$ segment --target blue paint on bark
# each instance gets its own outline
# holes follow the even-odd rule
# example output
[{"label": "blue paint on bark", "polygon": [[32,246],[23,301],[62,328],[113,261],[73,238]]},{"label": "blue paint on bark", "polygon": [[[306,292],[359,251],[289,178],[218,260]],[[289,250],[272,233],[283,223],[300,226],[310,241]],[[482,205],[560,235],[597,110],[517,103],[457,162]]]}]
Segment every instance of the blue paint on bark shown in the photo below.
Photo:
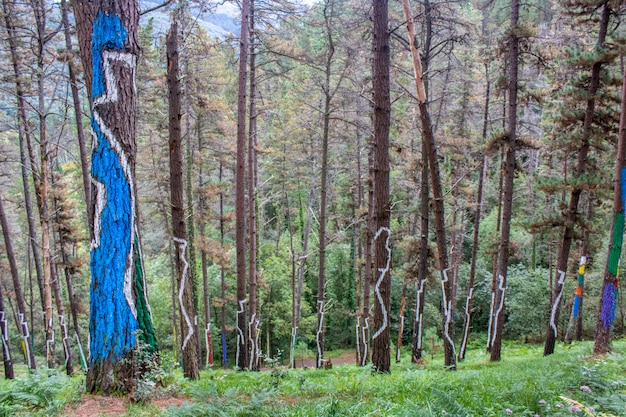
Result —
[{"label": "blue paint on bark", "polygon": [[[90,323],[90,363],[109,358],[116,360],[136,347],[136,335],[139,325],[125,297],[124,290],[124,280],[130,253],[133,249],[132,230],[133,201],[129,181],[124,172],[120,158],[103,132],[104,127],[99,126],[94,116],[91,125],[98,140],[92,154],[91,176],[94,180],[104,185],[105,195],[96,196],[105,200],[98,218],[101,232],[97,244],[92,247],[90,264],[92,277],[90,306],[91,310]],[[94,23],[92,47],[93,61],[93,77],[92,92],[94,100],[106,93],[106,82],[102,55],[105,50],[121,50],[127,38],[127,33],[118,17],[107,15],[100,12]]]}]

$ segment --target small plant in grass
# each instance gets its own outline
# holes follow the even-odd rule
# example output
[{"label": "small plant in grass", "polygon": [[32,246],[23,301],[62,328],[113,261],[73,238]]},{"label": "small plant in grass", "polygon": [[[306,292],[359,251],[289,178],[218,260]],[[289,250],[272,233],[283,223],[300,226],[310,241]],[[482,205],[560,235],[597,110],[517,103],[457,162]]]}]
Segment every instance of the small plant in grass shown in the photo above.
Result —
[{"label": "small plant in grass", "polygon": [[134,372],[137,377],[135,380],[135,385],[131,394],[131,400],[135,402],[144,403],[157,396],[171,391],[175,391],[179,388],[174,384],[175,380],[174,371],[178,365],[173,355],[168,353],[159,354],[159,352],[154,352],[149,345],[140,341],[138,348],[134,353],[132,359],[123,359],[132,363]]},{"label": "small plant in grass", "polygon": [[309,346],[305,343],[307,342],[300,341],[297,345],[295,353],[296,357],[296,360],[300,360],[302,368],[303,366],[304,368],[304,361],[313,357],[314,357],[314,352],[307,347]]},{"label": "small plant in grass", "polygon": [[273,368],[274,368],[279,365],[283,357],[283,351],[277,348],[277,352],[275,356],[272,356],[268,354],[261,354],[261,356],[266,367]]}]

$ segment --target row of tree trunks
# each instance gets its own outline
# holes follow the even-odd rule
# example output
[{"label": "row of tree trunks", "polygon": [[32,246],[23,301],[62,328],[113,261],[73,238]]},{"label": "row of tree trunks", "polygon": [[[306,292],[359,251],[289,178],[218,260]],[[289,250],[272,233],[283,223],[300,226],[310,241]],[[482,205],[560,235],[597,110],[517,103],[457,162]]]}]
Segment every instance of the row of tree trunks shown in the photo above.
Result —
[{"label": "row of tree trunks", "polygon": [[[544,346],[544,355],[553,354],[558,334],[557,327],[560,311],[560,305],[569,263],[571,244],[574,237],[574,228],[577,222],[579,201],[583,191],[581,187],[576,185],[572,188],[557,257],[557,279],[552,289],[551,305]],[[582,131],[582,142],[578,150],[578,159],[574,174],[574,185],[576,179],[582,178],[587,172],[588,156],[591,146],[592,125],[594,120],[596,101],[596,94],[600,85],[601,68],[604,62],[595,62],[592,68],[588,89],[588,94]],[[601,49],[605,46],[611,11],[606,1],[603,6],[599,25],[597,44],[597,49]]]}]

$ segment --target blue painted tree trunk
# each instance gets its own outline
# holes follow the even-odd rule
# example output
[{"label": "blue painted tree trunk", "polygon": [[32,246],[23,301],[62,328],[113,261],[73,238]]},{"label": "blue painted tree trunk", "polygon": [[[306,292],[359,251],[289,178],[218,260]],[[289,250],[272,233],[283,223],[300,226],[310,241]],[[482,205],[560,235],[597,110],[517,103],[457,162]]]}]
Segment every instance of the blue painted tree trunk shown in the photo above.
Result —
[{"label": "blue painted tree trunk", "polygon": [[91,39],[91,89],[93,144],[91,175],[94,214],[91,245],[90,340],[88,391],[108,394],[112,391],[130,392],[136,375],[132,360],[140,341],[146,344],[146,349],[156,352],[156,342],[147,297],[140,252],[135,183],[135,76],[138,48],[136,41],[138,14],[136,1],[106,2],[107,9],[101,4],[94,9]]}]

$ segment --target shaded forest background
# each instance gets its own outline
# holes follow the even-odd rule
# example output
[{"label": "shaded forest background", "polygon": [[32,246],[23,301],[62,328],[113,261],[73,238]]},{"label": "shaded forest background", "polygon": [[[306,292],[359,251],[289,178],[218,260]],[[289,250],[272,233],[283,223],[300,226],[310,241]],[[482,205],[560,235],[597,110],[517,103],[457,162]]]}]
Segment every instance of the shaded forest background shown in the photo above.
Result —
[{"label": "shaded forest background", "polygon": [[[306,6],[285,2],[256,0],[252,38],[256,51],[256,145],[258,176],[252,198],[257,208],[257,266],[261,348],[265,356],[287,359],[292,339],[293,296],[300,270],[304,276],[297,350],[315,350],[319,255],[321,153],[325,118],[328,122],[326,261],[325,350],[355,347],[357,317],[363,308],[364,250],[367,234],[368,157],[372,135],[371,80],[371,6],[369,2],[328,0]],[[552,289],[558,279],[555,262],[571,188],[582,188],[558,327],[563,337],[569,324],[581,250],[587,255],[582,337],[593,337],[610,231],[623,61],[623,9],[615,3],[607,43],[597,48],[599,11],[605,2],[533,1],[523,4],[520,19],[519,117],[517,158],[504,338],[539,342],[545,335]],[[88,104],[76,51],[68,49],[62,26],[61,2],[41,2],[43,9],[29,3],[4,0],[3,38],[0,43],[2,86],[0,93],[0,188],[27,305],[34,351],[43,356],[46,342],[41,293],[38,286],[37,261],[33,260],[22,175],[46,175],[49,182],[49,215],[53,280],[71,279],[74,295],[71,303],[65,285],[57,297],[68,315],[75,308],[77,324],[68,322],[72,354],[77,356],[76,329],[86,345],[89,307],[89,231],[68,67],[70,63],[78,76],[83,128],[89,130]],[[498,246],[507,96],[506,61],[508,6],[504,1],[425,1],[412,2],[443,183],[454,298],[458,301],[453,325],[461,335],[477,208],[481,206],[471,340],[484,344],[489,321],[494,259]],[[234,179],[239,39],[234,35],[210,36],[197,19],[198,10],[215,5],[178,2],[179,15],[186,206],[198,327],[204,329],[208,308],[217,363],[226,347],[229,364],[234,364],[236,310],[235,284]],[[170,211],[168,127],[165,34],[150,12],[141,15],[140,39],[142,54],[137,70],[137,178],[143,257],[153,318],[160,349],[178,351],[180,343]],[[422,179],[421,127],[413,85],[413,73],[401,2],[390,2],[392,108],[390,193],[391,197],[392,299],[390,319],[395,344],[403,295],[406,300],[406,322],[401,337],[409,347],[413,339],[419,246]],[[424,314],[425,336],[437,341],[441,325],[441,286],[435,264],[435,236],[431,230]],[[587,161],[590,170],[581,177],[573,174],[583,133],[583,117],[592,65],[602,63]],[[4,242],[0,244],[0,276],[5,299],[15,318],[15,287]],[[624,334],[624,302],[618,297],[614,333]],[[27,124],[21,125],[15,85],[21,85]],[[483,170],[483,156],[486,160],[483,201],[478,201],[478,183]],[[43,222],[35,221],[36,234],[41,240]],[[12,345],[20,346],[20,335],[12,332]],[[29,178],[30,193],[38,194]]]}]

